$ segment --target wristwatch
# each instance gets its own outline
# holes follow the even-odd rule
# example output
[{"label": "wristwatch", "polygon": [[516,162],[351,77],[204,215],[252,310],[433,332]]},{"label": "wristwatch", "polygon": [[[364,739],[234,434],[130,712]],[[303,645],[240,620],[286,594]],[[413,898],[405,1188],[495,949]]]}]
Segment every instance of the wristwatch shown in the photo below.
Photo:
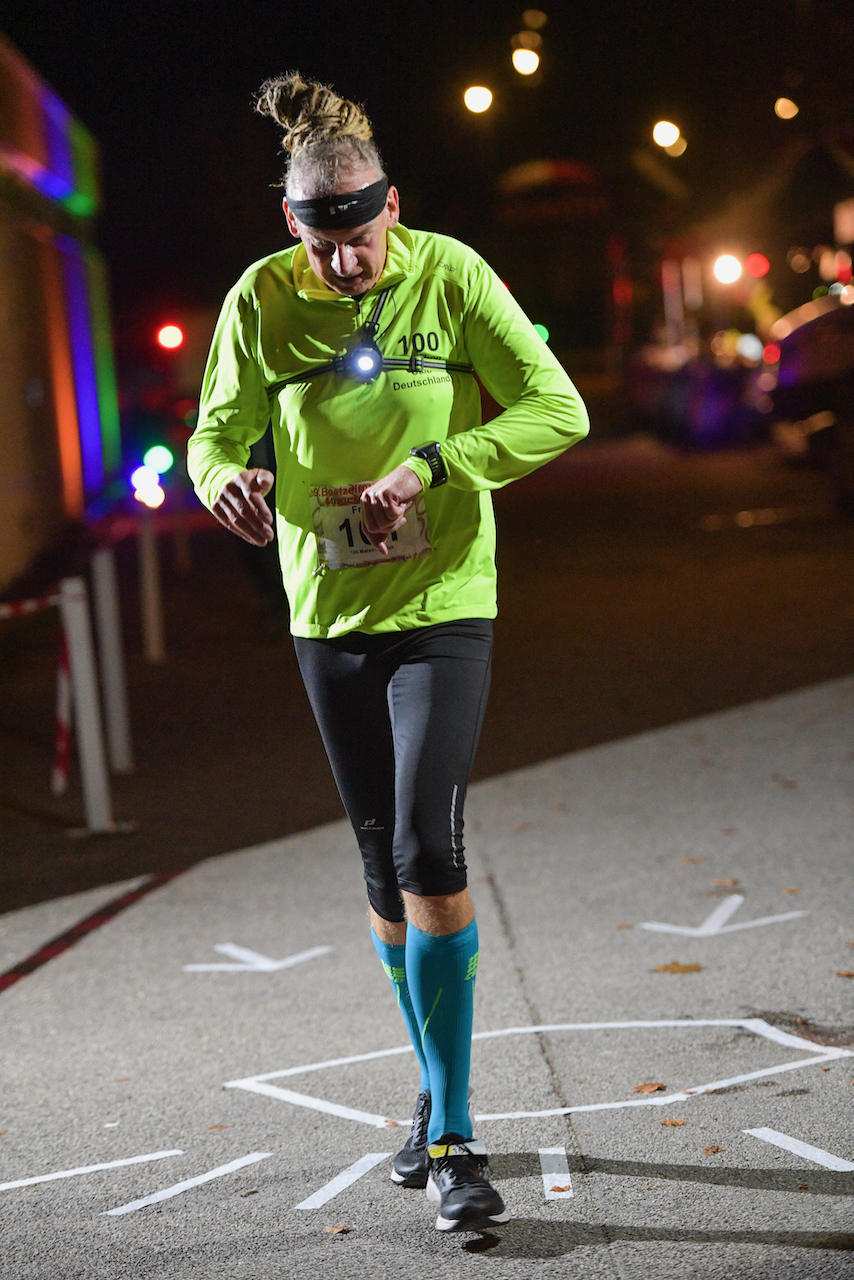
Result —
[{"label": "wristwatch", "polygon": [[442,457],[439,443],[432,442],[410,450],[410,456],[418,457],[427,462],[431,472],[430,488],[437,487],[447,482],[448,474]]}]

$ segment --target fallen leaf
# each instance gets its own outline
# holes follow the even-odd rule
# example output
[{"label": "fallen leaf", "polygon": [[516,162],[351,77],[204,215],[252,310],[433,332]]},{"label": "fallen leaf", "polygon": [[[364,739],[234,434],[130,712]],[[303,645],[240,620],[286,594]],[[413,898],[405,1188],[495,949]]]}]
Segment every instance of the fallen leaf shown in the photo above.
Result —
[{"label": "fallen leaf", "polygon": [[257,1189],[251,1189],[245,1191],[241,1193],[242,1198],[254,1195],[259,1193]]},{"label": "fallen leaf", "polygon": [[402,1127],[400,1122],[396,1121],[392,1119],[385,1119],[385,1127]]},{"label": "fallen leaf", "polygon": [[131,1079],[129,1076],[123,1076],[115,1078],[115,1082],[125,1082]]},{"label": "fallen leaf", "polygon": [[663,1083],[646,1082],[634,1087],[633,1091],[638,1093],[649,1094],[658,1091],[664,1091],[666,1087]]},{"label": "fallen leaf", "polygon": [[854,971],[846,970],[840,970],[836,972],[836,976],[847,978],[854,978]]},{"label": "fallen leaf", "polygon": [[808,1184],[801,1184],[798,1188],[799,1192],[805,1192],[809,1190]]},{"label": "fallen leaf", "polygon": [[6,1130],[0,1130],[0,1136],[5,1135],[8,1131]]},{"label": "fallen leaf", "polygon": [[568,1184],[564,1186],[554,1186],[549,1189],[553,1192],[566,1192],[572,1190],[571,1184]]},{"label": "fallen leaf", "polygon": [[349,1233],[351,1229],[349,1225],[344,1224],[340,1225],[325,1225],[325,1231],[330,1234],[344,1234]]},{"label": "fallen leaf", "polygon": [[681,859],[682,863],[687,864],[699,864],[703,860],[701,856],[683,856]]},{"label": "fallen leaf", "polygon": [[702,971],[703,966],[699,964],[683,964],[675,961],[668,964],[658,966],[652,971],[657,972],[677,974],[683,974]]},{"label": "fallen leaf", "polygon": [[829,1067],[821,1067],[821,1071],[823,1072],[827,1072],[831,1070],[831,1068]]},{"label": "fallen leaf", "polygon": [[630,924],[621,923],[616,926],[618,930],[630,930],[633,926]]},{"label": "fallen leaf", "polygon": [[209,1131],[210,1130],[223,1130],[232,1126],[225,1124],[215,1124],[207,1127]]},{"label": "fallen leaf", "polygon": [[686,1120],[673,1118],[671,1119],[667,1119],[660,1121],[660,1124],[667,1127],[680,1127],[686,1125]]},{"label": "fallen leaf", "polygon": [[732,878],[720,878],[713,881],[716,886],[727,887],[733,887],[738,883],[736,879]]},{"label": "fallen leaf", "polygon": [[802,891],[801,887],[786,887],[781,890],[782,893],[786,895],[794,895],[798,894]]},{"label": "fallen leaf", "polygon": [[704,1148],[704,1153],[709,1155],[714,1154],[720,1153],[723,1149],[722,1147],[715,1145],[709,1145]]}]

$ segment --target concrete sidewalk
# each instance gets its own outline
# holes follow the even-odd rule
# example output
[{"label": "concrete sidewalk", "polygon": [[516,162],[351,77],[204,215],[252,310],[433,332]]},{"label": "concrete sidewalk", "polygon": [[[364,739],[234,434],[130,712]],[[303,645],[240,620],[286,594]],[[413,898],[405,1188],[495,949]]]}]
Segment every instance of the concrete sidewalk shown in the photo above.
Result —
[{"label": "concrete sidewalk", "polygon": [[[389,1182],[389,1156],[402,1141],[418,1084],[413,1058],[365,927],[363,886],[351,832],[344,822],[199,863],[0,995],[3,1092],[0,1184],[116,1162],[118,1166],[0,1190],[0,1275],[10,1280],[147,1277],[263,1280],[458,1277],[488,1269],[491,1276],[620,1277],[624,1280],[854,1278],[854,1013],[854,939],[852,923],[852,678],[596,748],[480,783],[469,794],[466,837],[481,934],[472,1105],[513,1220],[492,1237],[439,1235],[423,1193],[402,1191]],[[3,965],[11,966],[127,887],[115,886],[0,916]],[[549,1183],[571,1189],[546,1199],[539,1151],[562,1148],[568,1163]],[[369,1154],[374,1165],[317,1207],[299,1207]],[[108,1213],[213,1171],[219,1174],[158,1202]],[[644,929],[644,922],[670,925],[690,933]]]}]

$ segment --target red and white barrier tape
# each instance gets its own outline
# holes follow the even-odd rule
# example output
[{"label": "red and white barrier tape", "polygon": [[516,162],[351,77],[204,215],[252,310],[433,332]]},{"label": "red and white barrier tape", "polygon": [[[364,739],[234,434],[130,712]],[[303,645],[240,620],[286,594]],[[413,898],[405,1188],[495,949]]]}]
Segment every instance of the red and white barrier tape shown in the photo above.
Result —
[{"label": "red and white barrier tape", "polygon": [[0,603],[0,621],[37,612],[58,604],[59,600],[59,594],[49,594],[37,598],[12,602]]},{"label": "red and white barrier tape", "polygon": [[68,787],[72,718],[72,707],[70,666],[66,633],[63,627],[61,631],[60,648],[57,675],[57,694],[55,724],[55,756],[51,780],[51,790],[53,795],[58,796],[64,794]]}]

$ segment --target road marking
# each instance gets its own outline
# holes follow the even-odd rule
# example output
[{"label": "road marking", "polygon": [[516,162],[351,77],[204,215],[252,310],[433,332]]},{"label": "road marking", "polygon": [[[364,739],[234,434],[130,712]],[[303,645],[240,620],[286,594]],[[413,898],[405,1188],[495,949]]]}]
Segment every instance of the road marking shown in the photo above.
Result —
[{"label": "road marking", "polygon": [[173,1197],[189,1189],[215,1179],[262,1160],[270,1157],[273,1153],[254,1152],[248,1155],[230,1162],[204,1174],[183,1181],[168,1188],[104,1212],[101,1216],[114,1216],[126,1214],[151,1204],[157,1203]]},{"label": "road marking", "polygon": [[564,1199],[573,1196],[573,1192],[566,1154],[564,1146],[555,1148],[539,1149],[539,1155],[543,1179],[545,1199],[550,1200]]},{"label": "road marking", "polygon": [[214,944],[215,951],[232,957],[241,963],[201,963],[184,965],[183,970],[189,972],[215,971],[228,972],[272,972],[291,967],[326,954],[334,949],[330,946],[319,946],[290,956],[280,960],[276,960],[232,943]]},{"label": "road marking", "polygon": [[793,911],[777,915],[758,918],[733,924],[725,923],[739,908],[745,900],[743,895],[733,894],[722,901],[699,927],[680,926],[656,922],[645,922],[638,926],[646,930],[695,937],[707,937],[729,932],[767,925],[801,917],[810,913],[803,910]]},{"label": "road marking", "polygon": [[299,1210],[313,1210],[321,1207],[380,1163],[389,1158],[392,1152],[367,1154],[343,1171],[317,1191],[293,1208]]},{"label": "road marking", "polygon": [[769,1128],[761,1127],[742,1131],[755,1137],[800,1156],[810,1161],[835,1171],[843,1172],[854,1171],[854,1162],[842,1159],[816,1147]]},{"label": "road marking", "polygon": [[[660,1020],[566,1024],[545,1024],[475,1033],[473,1041],[516,1035],[541,1034],[550,1032],[674,1028],[730,1027],[743,1029],[782,1046],[809,1051],[813,1056],[693,1087],[663,1097],[657,1096],[539,1111],[523,1111],[477,1115],[474,1120],[483,1121],[529,1118],[642,1106],[662,1106],[739,1083],[831,1061],[837,1058],[854,1056],[854,1051],[826,1047],[774,1027],[760,1018],[742,1019],[664,1019]],[[225,1083],[223,1087],[244,1089],[294,1104],[382,1128],[397,1124],[409,1128],[409,1121],[390,1121],[387,1117],[342,1106],[324,1099],[293,1092],[268,1083],[276,1079],[413,1052],[411,1044],[392,1048],[293,1067]]]},{"label": "road marking", "polygon": [[38,1176],[4,1183],[0,1184],[0,1191],[46,1182],[139,1163],[158,1160],[177,1155],[184,1154],[183,1150],[177,1149],[144,1154],[132,1157]]},{"label": "road marking", "polygon": [[124,893],[115,899],[102,905],[89,915],[55,937],[22,961],[0,974],[0,993],[62,953],[148,894],[182,874],[187,868],[154,874],[140,886]]}]

